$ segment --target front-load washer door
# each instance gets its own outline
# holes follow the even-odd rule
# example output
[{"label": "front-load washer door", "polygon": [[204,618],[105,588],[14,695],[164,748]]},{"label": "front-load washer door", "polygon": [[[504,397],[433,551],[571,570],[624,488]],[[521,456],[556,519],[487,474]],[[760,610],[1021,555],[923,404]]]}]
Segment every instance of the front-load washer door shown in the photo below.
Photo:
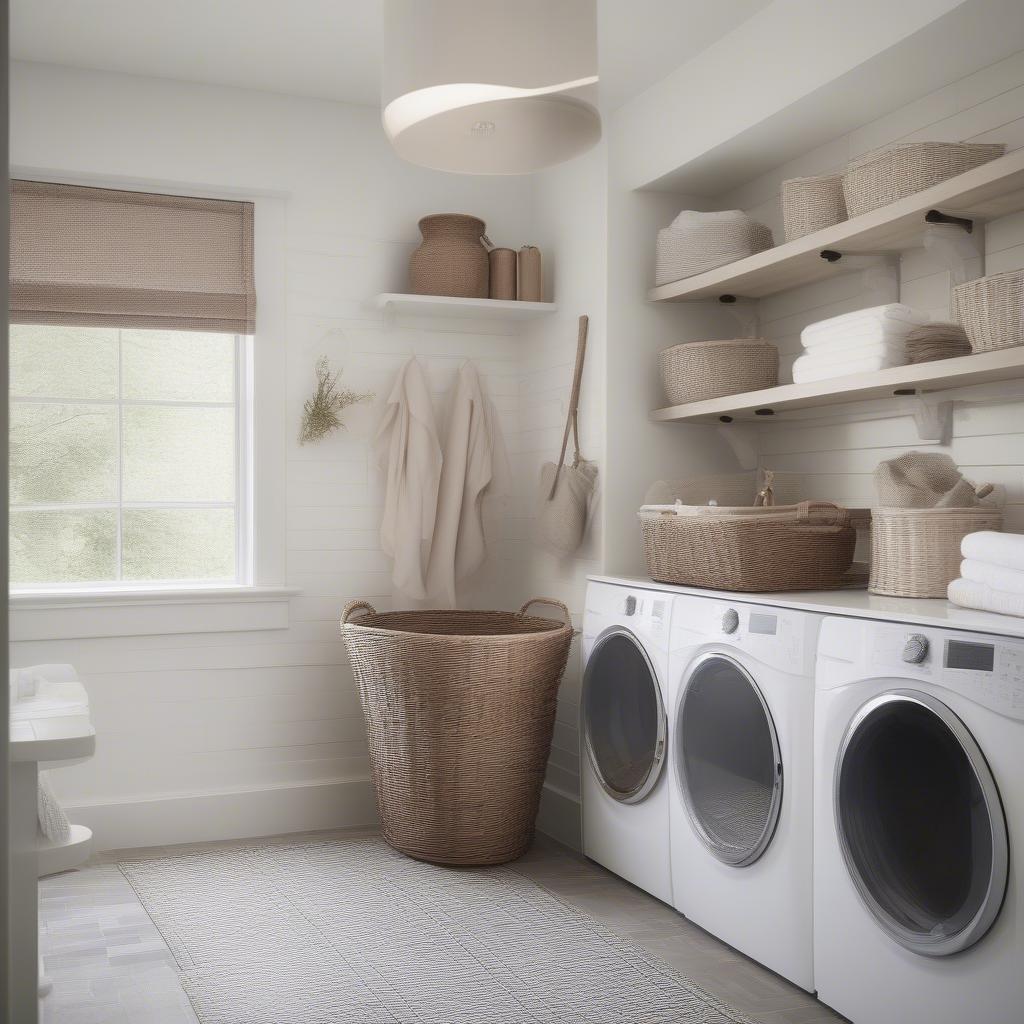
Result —
[{"label": "front-load washer door", "polygon": [[870,699],[854,716],[841,743],[835,771],[833,795],[836,827],[843,859],[862,901],[890,938],[916,953],[931,956],[951,955],[976,943],[994,923],[1006,892],[1008,865],[1007,830],[998,791],[983,754],[965,725],[946,705],[927,694],[910,690],[895,690]]},{"label": "front-load washer door", "polygon": [[677,710],[675,728],[675,763],[680,790],[695,833],[713,855],[726,864],[741,868],[753,863],[765,852],[774,834],[781,807],[783,772],[778,737],[767,704],[752,677],[738,663],[725,655],[707,654],[694,661],[683,684]]},{"label": "front-load washer door", "polygon": [[640,801],[653,789],[661,773],[666,749],[667,721],[660,687],[654,667],[638,640],[625,628],[612,627],[598,636],[588,660],[583,682],[583,725],[588,756],[598,780],[606,792],[617,801],[630,804]]}]

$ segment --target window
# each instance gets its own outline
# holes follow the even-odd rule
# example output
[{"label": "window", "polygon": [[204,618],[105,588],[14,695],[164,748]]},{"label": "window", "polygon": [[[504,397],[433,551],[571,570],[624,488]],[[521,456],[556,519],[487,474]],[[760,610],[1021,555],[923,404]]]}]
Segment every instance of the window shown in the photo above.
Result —
[{"label": "window", "polygon": [[23,590],[165,585],[172,582],[250,583],[248,531],[248,429],[249,337],[229,333],[12,323],[10,331],[11,386],[10,567],[12,588]]}]

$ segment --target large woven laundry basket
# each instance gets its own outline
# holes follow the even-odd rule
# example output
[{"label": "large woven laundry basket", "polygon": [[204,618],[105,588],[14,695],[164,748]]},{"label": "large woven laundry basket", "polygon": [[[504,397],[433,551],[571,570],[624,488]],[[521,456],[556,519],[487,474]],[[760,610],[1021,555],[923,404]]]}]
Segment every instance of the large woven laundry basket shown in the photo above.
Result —
[{"label": "large woven laundry basket", "polygon": [[[494,611],[405,611],[378,613],[367,602],[351,602],[342,613],[341,631],[360,691],[367,728],[370,758],[384,839],[393,847],[417,859],[454,866],[504,863],[523,854],[531,842],[550,747],[558,691],[573,634],[567,609],[559,602],[534,598],[517,613]],[[536,603],[555,605],[563,612],[564,622],[526,613]]]}]

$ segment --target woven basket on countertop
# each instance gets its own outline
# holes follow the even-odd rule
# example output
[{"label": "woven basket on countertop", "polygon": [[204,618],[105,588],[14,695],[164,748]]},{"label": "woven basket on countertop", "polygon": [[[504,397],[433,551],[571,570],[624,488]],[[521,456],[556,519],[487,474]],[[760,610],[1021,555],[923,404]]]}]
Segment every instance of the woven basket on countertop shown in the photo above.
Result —
[{"label": "woven basket on countertop", "polygon": [[[979,530],[1002,530],[1003,514],[998,508],[980,506],[967,508],[939,508],[917,509],[880,507],[873,511],[871,528],[872,548],[869,590],[877,594],[902,597],[945,598],[949,582],[959,576],[961,557],[960,544],[965,535]],[[983,487],[978,495],[987,493]]]},{"label": "woven basket on countertop", "polygon": [[867,512],[846,509],[829,503],[805,502],[798,505],[769,507],[678,506],[672,510],[641,509],[639,514],[648,573],[655,581],[704,588],[754,592],[835,589],[849,585],[858,521],[867,524]]},{"label": "woven basket on countertop", "polygon": [[954,318],[964,327],[973,352],[984,352],[1024,345],[1024,270],[1015,270],[985,277],[956,286],[952,291],[952,309]]},{"label": "woven basket on countertop", "polygon": [[783,181],[781,195],[785,240],[791,241],[846,220],[847,214],[843,191],[843,176],[839,174],[788,179]]},{"label": "woven basket on countertop", "polygon": [[[567,608],[559,602],[535,598],[516,613],[493,611],[406,611],[379,613],[363,601],[350,602],[342,613],[341,631],[360,692],[367,728],[370,758],[383,836],[391,846],[417,859],[452,865],[496,864],[518,858],[531,842],[550,747],[558,691],[573,634]],[[557,606],[565,617],[565,623],[526,613],[536,602]]]},{"label": "woven basket on countertop", "polygon": [[778,384],[778,349],[763,339],[726,339],[683,343],[659,352],[659,364],[664,391],[669,404],[678,405],[772,387]]},{"label": "woven basket on countertop", "polygon": [[867,154],[850,162],[843,178],[843,191],[848,214],[851,218],[862,215],[919,192],[1004,155],[1005,147],[999,144],[923,142],[919,143],[899,143]]}]

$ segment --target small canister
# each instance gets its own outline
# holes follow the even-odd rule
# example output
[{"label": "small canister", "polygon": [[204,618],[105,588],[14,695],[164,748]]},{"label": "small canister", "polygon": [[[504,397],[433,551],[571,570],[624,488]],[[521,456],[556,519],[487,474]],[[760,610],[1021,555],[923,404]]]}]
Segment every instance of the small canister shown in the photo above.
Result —
[{"label": "small canister", "polygon": [[494,248],[489,251],[490,271],[490,299],[515,300],[517,296],[517,253],[511,248]]},{"label": "small canister", "polygon": [[522,301],[542,302],[542,279],[541,256],[540,250],[536,247],[527,245],[520,248],[518,255],[518,299]]}]

